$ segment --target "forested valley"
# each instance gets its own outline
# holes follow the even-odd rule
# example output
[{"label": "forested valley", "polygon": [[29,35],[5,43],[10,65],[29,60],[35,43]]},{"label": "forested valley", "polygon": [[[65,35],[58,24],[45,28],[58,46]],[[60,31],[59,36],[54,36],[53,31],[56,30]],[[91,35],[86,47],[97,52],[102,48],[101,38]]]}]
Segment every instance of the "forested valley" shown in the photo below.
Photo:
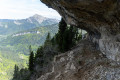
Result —
[{"label": "forested valley", "polygon": [[28,66],[29,67],[23,68],[20,69],[18,65],[15,65],[14,70],[13,79],[11,80],[34,80],[38,78],[42,75],[46,73],[51,71],[52,66],[52,62],[55,56],[56,55],[61,54],[61,53],[69,50],[74,46],[82,39],[82,35],[81,30],[77,28],[70,25],[67,25],[65,21],[62,18],[61,21],[59,23],[59,28],[57,33],[52,37],[50,33],[48,31],[48,33],[45,40],[43,45],[39,46],[36,51],[33,51],[32,46],[33,45],[29,46],[29,57]]},{"label": "forested valley", "polygon": [[46,18],[36,14],[36,15],[33,16],[25,19],[17,20],[5,20],[7,19],[0,20],[1,27],[0,28],[0,69],[0,80],[30,80],[28,79],[32,80],[32,78],[37,78],[41,76],[43,74],[47,72],[51,71],[52,63],[54,56],[62,53],[69,50],[75,45],[76,45],[81,38],[82,38],[82,34],[85,34],[86,32],[74,27],[75,26],[69,25],[67,25],[65,21],[62,18],[61,21],[54,19]]},{"label": "forested valley", "polygon": [[32,50],[35,52],[39,46],[43,44],[46,37],[49,31],[51,35],[51,37],[55,35],[58,31],[58,23],[59,21],[55,19],[46,18],[36,14],[28,18],[19,20],[13,20],[7,19],[9,20],[4,19],[0,19],[0,80],[11,80],[11,79],[13,76],[14,71],[14,67],[15,65],[19,66],[19,69],[24,68],[28,68],[29,48],[30,44],[32,46]]}]

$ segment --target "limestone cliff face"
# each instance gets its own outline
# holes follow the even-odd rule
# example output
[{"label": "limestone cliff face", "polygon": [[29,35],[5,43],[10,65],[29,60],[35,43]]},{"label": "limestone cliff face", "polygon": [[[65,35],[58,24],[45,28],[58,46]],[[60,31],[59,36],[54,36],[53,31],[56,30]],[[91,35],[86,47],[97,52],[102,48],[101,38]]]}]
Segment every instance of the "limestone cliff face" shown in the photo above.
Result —
[{"label": "limestone cliff face", "polygon": [[96,44],[96,48],[98,49],[110,59],[116,61],[120,61],[120,0],[40,0],[44,3],[49,7],[54,9],[57,10],[67,23],[83,29],[87,31],[88,31],[89,35],[89,40],[90,40]]}]

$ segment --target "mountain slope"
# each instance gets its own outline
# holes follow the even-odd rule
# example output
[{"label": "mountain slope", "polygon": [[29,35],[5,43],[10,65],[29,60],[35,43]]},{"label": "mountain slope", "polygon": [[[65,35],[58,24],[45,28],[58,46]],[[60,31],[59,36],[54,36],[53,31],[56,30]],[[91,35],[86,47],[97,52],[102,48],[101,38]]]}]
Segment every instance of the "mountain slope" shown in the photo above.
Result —
[{"label": "mountain slope", "polygon": [[34,16],[24,19],[18,20],[14,20],[4,19],[0,19],[0,35],[8,35],[21,31],[35,28],[41,26],[43,26],[55,24],[59,22],[58,20],[44,17],[37,14],[34,15]]},{"label": "mountain slope", "polygon": [[0,80],[11,80],[11,79],[13,75],[14,65],[16,64],[22,68],[27,67],[28,58],[29,52],[29,46],[31,45],[34,52],[38,47],[38,46],[42,45],[44,42],[48,33],[49,32],[50,32],[52,36],[56,34],[58,30],[58,21],[54,19],[45,18],[41,16],[37,15],[33,15],[35,16],[26,19],[18,20],[8,20],[6,19],[0,20],[0,67]]},{"label": "mountain slope", "polygon": [[37,47],[43,44],[45,40],[48,33],[49,31],[52,37],[53,36],[54,36],[56,32],[57,34],[58,28],[58,24],[52,24],[54,25],[44,26],[39,27],[32,29],[28,30],[15,33],[9,36],[5,39],[4,38],[1,42],[0,40],[0,45],[5,46],[10,46],[15,48],[13,49],[17,52],[20,52],[24,54],[29,54],[28,50],[29,52],[29,49],[28,48],[31,44],[34,50],[38,48]]},{"label": "mountain slope", "polygon": [[13,76],[14,66],[16,64],[20,66],[20,68],[28,67],[27,66],[27,62],[28,64],[27,59],[28,59],[27,56],[26,56],[22,54],[15,54],[17,53],[11,50],[9,49],[11,48],[6,47],[8,48],[1,48],[0,46],[0,80],[11,80],[12,76]]}]

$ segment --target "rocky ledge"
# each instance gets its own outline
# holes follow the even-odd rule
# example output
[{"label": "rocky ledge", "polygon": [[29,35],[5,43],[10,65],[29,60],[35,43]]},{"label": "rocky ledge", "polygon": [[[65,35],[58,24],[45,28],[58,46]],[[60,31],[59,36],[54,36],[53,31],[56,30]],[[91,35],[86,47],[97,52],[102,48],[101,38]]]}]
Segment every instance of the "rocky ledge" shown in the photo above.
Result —
[{"label": "rocky ledge", "polygon": [[54,59],[52,72],[48,73],[47,72],[44,76],[43,74],[39,79],[36,80],[120,80],[120,67],[119,63],[115,62],[117,61],[110,60],[98,50],[95,49],[95,45],[92,43],[86,40],[85,40],[83,41],[82,41],[75,47],[71,50],[63,54],[56,56]]}]

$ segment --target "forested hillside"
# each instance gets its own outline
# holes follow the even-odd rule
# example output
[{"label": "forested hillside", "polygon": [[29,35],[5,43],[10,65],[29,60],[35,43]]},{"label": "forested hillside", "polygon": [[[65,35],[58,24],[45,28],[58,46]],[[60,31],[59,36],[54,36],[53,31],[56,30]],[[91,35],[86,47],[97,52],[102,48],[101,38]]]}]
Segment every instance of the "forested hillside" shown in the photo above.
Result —
[{"label": "forested hillside", "polygon": [[52,24],[54,25],[44,26],[39,27],[32,29],[28,30],[19,32],[9,36],[5,39],[1,41],[0,42],[1,45],[4,46],[9,46],[13,47],[16,52],[19,52],[23,54],[28,54],[28,50],[29,52],[28,48],[31,44],[34,50],[36,50],[38,46],[42,45],[44,42],[48,32],[52,33],[51,34],[51,36],[55,35],[56,32],[57,34],[58,28],[58,24]]},{"label": "forested hillside", "polygon": [[10,80],[12,77],[14,69],[14,66],[15,64],[20,66],[18,67],[21,68],[27,67],[28,59],[28,57],[22,54],[15,54],[17,53],[13,51],[8,48],[3,48],[5,49],[1,48],[0,49],[0,80]]},{"label": "forested hillside", "polygon": [[35,15],[26,19],[17,20],[1,19],[0,20],[0,67],[0,80],[10,80],[12,78],[14,70],[14,65],[18,65],[20,70],[22,68],[27,68],[28,66],[28,60],[29,50],[29,46],[32,45],[32,50],[35,52],[37,50],[38,46],[41,46],[44,42],[49,31],[52,37],[53,36],[58,32],[58,20],[54,19],[46,18],[39,15]]},{"label": "forested hillside", "polygon": [[[68,51],[69,50],[74,46],[82,39],[82,35],[79,29],[74,27],[70,25],[70,26],[67,25],[63,19],[62,19],[60,23],[59,24],[59,29],[57,34],[53,37],[52,38],[50,33],[48,33],[44,43],[41,47],[40,45],[35,52],[33,51],[31,45],[29,48],[29,52],[30,50],[29,55],[30,53],[29,57],[29,61],[28,68],[24,69],[23,67],[23,69],[19,69],[19,66],[15,65],[14,73],[13,78],[12,80],[35,80],[41,76],[42,75],[46,73],[51,71],[52,69],[52,62],[54,58],[54,56],[60,54],[62,52]],[[70,34],[71,33],[73,34]]]}]

